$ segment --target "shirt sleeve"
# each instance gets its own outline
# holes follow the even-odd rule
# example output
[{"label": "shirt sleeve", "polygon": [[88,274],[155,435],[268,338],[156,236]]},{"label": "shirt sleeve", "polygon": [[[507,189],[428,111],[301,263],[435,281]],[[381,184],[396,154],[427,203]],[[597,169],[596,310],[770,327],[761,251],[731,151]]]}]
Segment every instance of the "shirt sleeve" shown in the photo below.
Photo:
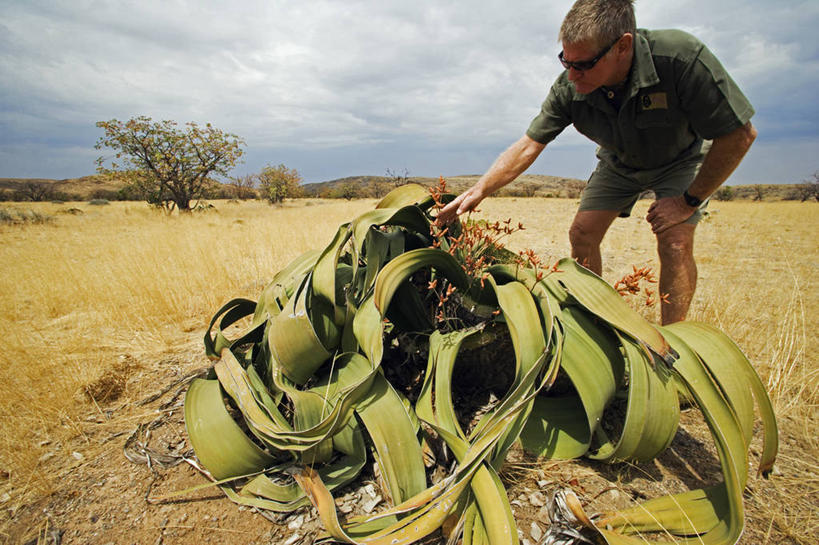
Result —
[{"label": "shirt sleeve", "polygon": [[701,138],[709,140],[726,134],[746,124],[754,114],[754,110],[749,101],[712,52],[704,44],[687,71],[683,73],[679,83],[680,89],[679,93],[682,110],[686,113],[691,127]]},{"label": "shirt sleeve", "polygon": [[553,140],[572,122],[571,115],[571,94],[566,92],[566,87],[560,84],[560,77],[552,86],[548,95],[542,105],[539,113],[531,122],[526,134],[535,141],[545,145]]}]

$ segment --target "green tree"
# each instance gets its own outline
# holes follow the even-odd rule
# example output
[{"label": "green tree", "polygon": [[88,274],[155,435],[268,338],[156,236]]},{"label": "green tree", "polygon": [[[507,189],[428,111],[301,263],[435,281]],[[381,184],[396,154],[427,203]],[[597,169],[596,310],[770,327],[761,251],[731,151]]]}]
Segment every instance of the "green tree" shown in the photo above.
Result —
[{"label": "green tree", "polygon": [[361,197],[361,189],[360,184],[352,181],[347,181],[333,188],[330,193],[330,198],[334,198],[350,200]]},{"label": "green tree", "polygon": [[139,195],[150,203],[169,212],[176,208],[183,212],[191,211],[191,202],[202,198],[210,183],[209,176],[215,174],[226,176],[243,154],[242,146],[245,142],[236,135],[224,132],[208,123],[203,128],[192,122],[179,129],[177,122],[169,120],[154,122],[150,117],[140,116],[124,122],[114,119],[95,123],[106,132],[96,143],[95,149],[111,148],[117,152],[114,157],[100,157],[96,160],[100,174],[123,176]]},{"label": "green tree", "polygon": [[272,204],[282,203],[286,198],[296,198],[302,196],[302,189],[300,185],[303,180],[301,176],[296,169],[289,169],[283,163],[276,166],[268,166],[264,168],[258,176],[262,195]]}]

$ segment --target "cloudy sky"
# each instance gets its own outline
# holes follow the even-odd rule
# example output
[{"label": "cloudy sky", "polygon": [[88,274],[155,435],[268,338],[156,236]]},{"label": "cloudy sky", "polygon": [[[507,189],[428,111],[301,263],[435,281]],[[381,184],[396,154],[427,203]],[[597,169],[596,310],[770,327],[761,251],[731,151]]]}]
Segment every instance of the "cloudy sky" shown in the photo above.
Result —
[{"label": "cloudy sky", "polygon": [[[94,173],[95,141],[103,134],[94,122],[143,115],[164,120],[207,122],[246,139],[245,158],[234,174],[254,173],[267,164],[283,163],[299,170],[307,181],[322,181],[345,176],[407,171],[413,176],[481,174],[501,151],[522,135],[560,70],[556,34],[570,1],[524,0],[399,1],[391,0],[238,0],[233,2],[168,0],[0,0],[0,177],[70,178]],[[638,27],[679,28],[695,33],[718,56],[755,106],[759,138],[729,184],[799,182],[819,169],[819,3],[815,0],[636,0]],[[541,156],[528,172],[586,178],[594,164],[594,146],[569,127]]]}]

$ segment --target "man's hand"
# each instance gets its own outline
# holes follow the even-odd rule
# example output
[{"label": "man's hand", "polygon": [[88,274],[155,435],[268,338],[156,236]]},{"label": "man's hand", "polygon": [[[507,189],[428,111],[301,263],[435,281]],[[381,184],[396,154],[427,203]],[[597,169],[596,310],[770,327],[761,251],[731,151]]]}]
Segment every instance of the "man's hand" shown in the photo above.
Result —
[{"label": "man's hand", "polygon": [[654,201],[650,206],[646,217],[647,221],[652,225],[652,230],[655,234],[660,233],[673,226],[682,223],[691,217],[697,209],[688,205],[683,196],[679,196],[662,198]]},{"label": "man's hand", "polygon": [[476,185],[461,194],[443,208],[437,215],[436,223],[439,227],[450,223],[463,213],[469,212],[475,210],[478,204],[483,200],[484,196]]},{"label": "man's hand", "polygon": [[500,155],[486,173],[469,189],[460,195],[440,211],[437,217],[436,224],[443,225],[450,223],[459,215],[474,210],[482,200],[515,179],[530,166],[545,147],[545,145],[535,141],[525,134]]}]

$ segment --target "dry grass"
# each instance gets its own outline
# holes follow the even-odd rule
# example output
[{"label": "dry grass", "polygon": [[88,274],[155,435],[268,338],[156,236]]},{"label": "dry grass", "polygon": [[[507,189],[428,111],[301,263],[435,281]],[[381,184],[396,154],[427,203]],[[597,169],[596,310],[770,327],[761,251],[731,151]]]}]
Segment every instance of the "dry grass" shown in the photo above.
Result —
[{"label": "dry grass", "polygon": [[[4,429],[0,439],[0,487],[18,496],[48,494],[52,489],[54,478],[38,468],[61,438],[79,431],[79,415],[86,413],[89,393],[111,397],[106,388],[122,388],[121,378],[105,383],[122,370],[123,355],[158,353],[179,343],[181,331],[202,331],[210,315],[227,300],[238,296],[256,297],[272,274],[306,249],[326,244],[340,224],[371,206],[372,202],[299,202],[276,209],[262,203],[219,204],[218,211],[179,217],[165,217],[142,204],[116,203],[104,208],[81,205],[84,215],[62,215],[52,224],[0,227],[0,259],[4,273],[0,279],[0,326],[5,341],[0,364],[0,420]],[[55,215],[64,206],[34,202],[40,213]]]},{"label": "dry grass", "polygon": [[[158,360],[164,352],[203,332],[213,312],[229,299],[241,296],[255,299],[271,275],[304,250],[324,247],[340,224],[371,208],[374,201],[310,201],[296,201],[278,209],[259,202],[217,203],[217,211],[181,217],[165,217],[136,203],[116,203],[106,207],[77,206],[84,214],[60,214],[66,205],[27,203],[26,208],[57,219],[47,224],[0,225],[0,259],[4,273],[0,279],[0,327],[6,340],[0,363],[0,417],[4,431],[0,438],[0,495],[4,510],[53,492],[59,475],[46,471],[54,445],[82,434],[81,419],[100,405],[119,398],[122,403],[145,396],[145,391],[129,391],[129,376],[140,371],[140,359]],[[780,202],[774,203],[724,202],[711,204],[712,214],[698,229],[697,251],[701,281],[689,318],[715,324],[732,337],[747,354],[770,388],[782,431],[781,477],[752,491],[748,516],[764,518],[782,534],[790,527],[796,543],[808,543],[819,534],[819,484],[815,479],[796,477],[817,473],[819,377],[816,359],[819,300],[816,296],[819,257],[814,238],[819,222],[815,203]],[[512,249],[531,248],[544,257],[558,258],[570,254],[566,233],[577,203],[566,199],[504,199],[487,200],[480,215],[494,220],[512,217],[527,227],[507,242]],[[616,221],[603,245],[604,277],[612,283],[631,271],[632,265],[658,268],[653,237],[643,218],[648,202],[639,202],[632,218]],[[799,486],[798,498],[789,496],[790,485]],[[794,452],[807,453],[801,460]]]}]

